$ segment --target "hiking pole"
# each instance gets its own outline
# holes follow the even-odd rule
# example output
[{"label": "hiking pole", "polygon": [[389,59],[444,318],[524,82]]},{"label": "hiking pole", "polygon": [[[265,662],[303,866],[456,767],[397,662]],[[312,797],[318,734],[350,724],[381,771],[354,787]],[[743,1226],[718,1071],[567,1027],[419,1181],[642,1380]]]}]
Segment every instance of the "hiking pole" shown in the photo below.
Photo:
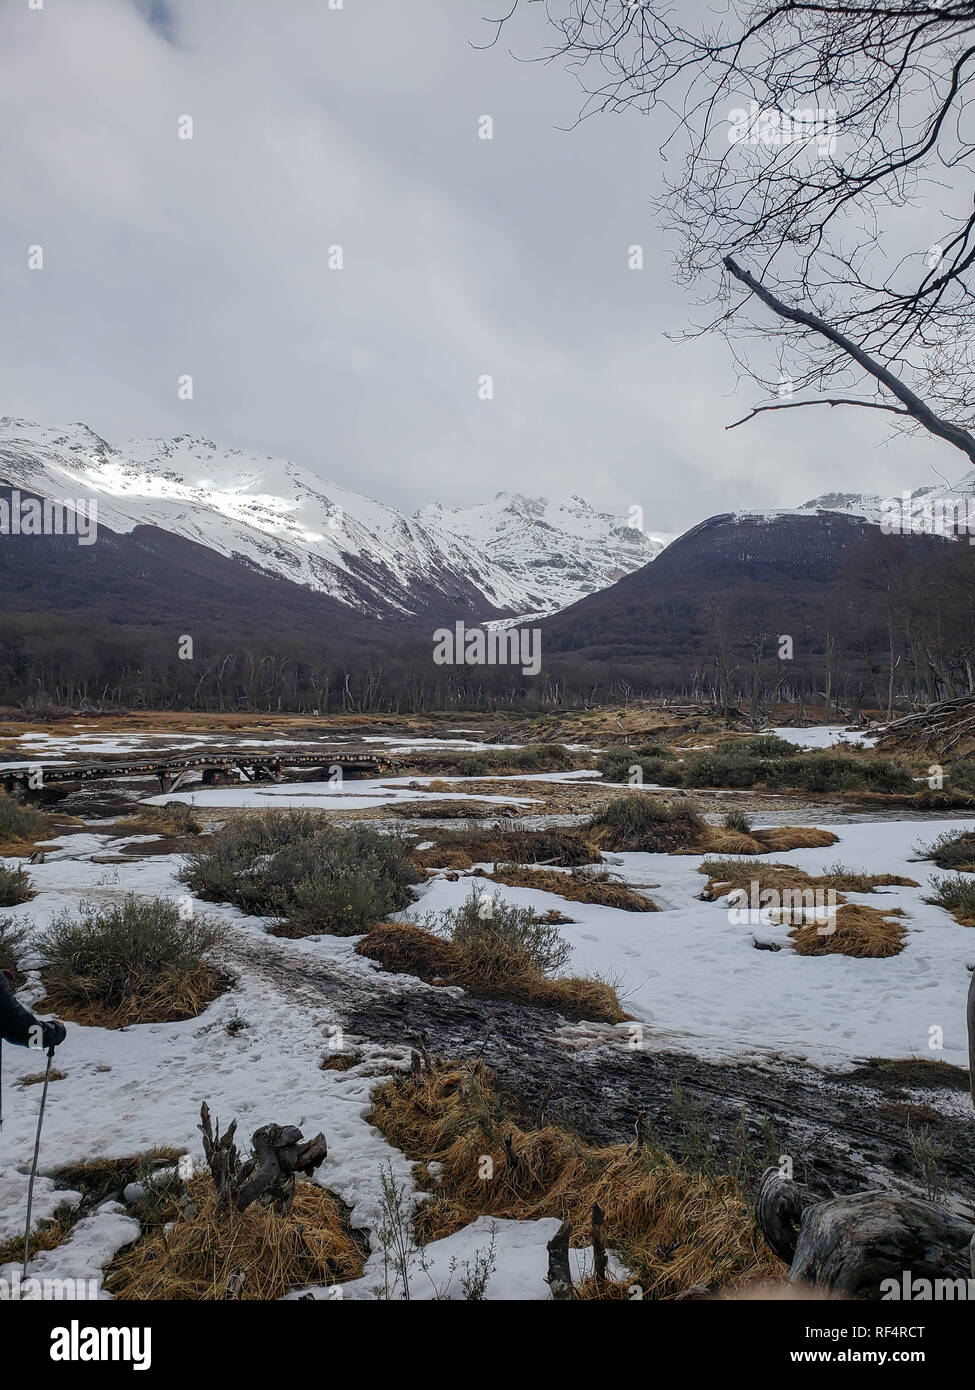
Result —
[{"label": "hiking pole", "polygon": [[50,1076],[52,1060],[54,1055],[54,1044],[47,1049],[47,1059],[42,1092],[31,1171],[28,1190],[22,1274],[22,1280],[26,1281],[27,1275],[33,1194],[38,1161],[42,1126]]}]

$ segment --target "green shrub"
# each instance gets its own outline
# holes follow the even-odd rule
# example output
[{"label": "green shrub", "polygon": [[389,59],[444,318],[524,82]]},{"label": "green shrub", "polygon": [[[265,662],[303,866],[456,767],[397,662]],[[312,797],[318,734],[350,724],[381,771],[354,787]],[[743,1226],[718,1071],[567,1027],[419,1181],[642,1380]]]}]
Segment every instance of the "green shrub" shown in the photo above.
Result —
[{"label": "green shrub", "polygon": [[775,759],[780,760],[793,757],[795,753],[795,745],[784,739],[774,734],[765,734],[738,740],[735,745],[750,757],[764,760]]},{"label": "green shrub", "polygon": [[120,903],[99,907],[83,900],[76,915],[63,911],[39,937],[38,945],[44,961],[42,975],[48,990],[47,1006],[65,1016],[110,1027],[135,1022],[168,1021],[195,1016],[219,991],[219,973],[210,960],[212,952],[225,940],[227,928],[203,915],[183,919],[176,903],[167,899],[140,900],[130,895]]},{"label": "green shrub", "polygon": [[301,810],[237,818],[186,857],[179,877],[197,894],[207,900],[229,902],[251,915],[283,917],[287,925],[282,934],[305,935],[324,933],[351,936],[411,902],[410,886],[420,881],[423,875],[410,858],[410,842],[401,836],[381,833],[362,824],[338,829],[319,816]]},{"label": "green shrub", "polygon": [[0,970],[8,970],[17,973],[18,963],[18,952],[26,934],[24,926],[8,917],[0,917]]},{"label": "green shrub", "polygon": [[457,763],[457,775],[473,777],[502,773],[557,771],[572,770],[576,765],[576,757],[560,744],[539,743],[518,748],[502,749],[486,749],[460,758]]},{"label": "green shrub", "polygon": [[957,760],[951,764],[945,778],[946,785],[958,791],[975,793],[975,761],[967,760]]},{"label": "green shrub", "polygon": [[462,950],[467,968],[482,982],[520,978],[527,974],[549,975],[566,965],[572,950],[560,935],[556,925],[543,919],[531,909],[508,903],[497,893],[491,899],[474,891],[461,907],[442,914],[438,930]]},{"label": "green shrub", "polygon": [[633,766],[640,767],[640,780],[644,783],[671,786],[681,785],[682,769],[672,757],[648,754],[643,750],[613,747],[601,754],[598,765],[600,772],[609,781],[617,783],[629,782]]},{"label": "green shrub", "polygon": [[896,760],[880,758],[864,759],[823,751],[814,751],[777,764],[769,780],[770,785],[797,787],[816,792],[865,790],[889,793],[914,793],[917,789],[910,767]]},{"label": "green shrub", "polygon": [[18,801],[4,792],[0,792],[0,841],[15,840],[32,841],[46,832],[49,824],[47,817],[32,806]]},{"label": "green shrub", "polygon": [[29,876],[22,867],[10,868],[0,862],[0,906],[6,907],[16,905],[27,901],[35,896],[35,889]]},{"label": "green shrub", "polygon": [[931,896],[925,900],[940,906],[951,912],[960,918],[970,918],[975,925],[975,880],[960,874],[956,874],[949,877],[939,878],[933,875],[930,880],[932,891]]},{"label": "green shrub", "polygon": [[590,822],[590,828],[597,841],[605,847],[614,850],[653,852],[667,852],[688,846],[701,837],[707,827],[691,802],[682,798],[669,802],[650,797],[642,792],[616,798],[598,810]]},{"label": "green shrub", "polygon": [[958,871],[975,872],[975,831],[957,831],[940,834],[928,847],[919,844],[914,848],[921,857],[933,860],[939,868]]},{"label": "green shrub", "polygon": [[684,784],[688,786],[712,787],[748,788],[768,778],[771,762],[759,759],[748,753],[746,749],[723,744],[720,748],[697,751],[688,758],[684,772]]}]

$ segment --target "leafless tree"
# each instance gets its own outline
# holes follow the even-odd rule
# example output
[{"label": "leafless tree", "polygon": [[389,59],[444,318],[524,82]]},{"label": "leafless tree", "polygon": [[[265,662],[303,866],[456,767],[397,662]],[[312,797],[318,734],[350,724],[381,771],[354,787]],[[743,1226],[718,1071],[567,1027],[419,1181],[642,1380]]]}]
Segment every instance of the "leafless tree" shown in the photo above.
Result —
[{"label": "leafless tree", "polygon": [[667,185],[657,207],[676,238],[678,276],[702,292],[707,314],[687,331],[725,334],[743,372],[760,384],[769,397],[748,415],[815,404],[854,405],[887,413],[897,427],[927,430],[975,460],[972,381],[975,368],[975,203],[975,160],[971,103],[975,73],[975,0],[881,3],[876,0],[735,0],[714,9],[697,0],[515,0],[487,32],[486,43],[516,34],[517,10],[542,3],[556,38],[542,58],[567,62],[584,90],[580,117],[637,109],[658,120]]}]

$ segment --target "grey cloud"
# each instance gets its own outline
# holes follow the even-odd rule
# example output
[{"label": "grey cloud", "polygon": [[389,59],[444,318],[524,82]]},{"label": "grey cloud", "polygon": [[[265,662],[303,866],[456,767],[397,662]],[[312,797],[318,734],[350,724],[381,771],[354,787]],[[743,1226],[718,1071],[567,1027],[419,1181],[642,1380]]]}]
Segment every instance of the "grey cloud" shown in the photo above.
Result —
[{"label": "grey cloud", "polygon": [[[793,411],[725,433],[755,400],[719,341],[668,342],[692,313],[648,208],[659,179],[660,128],[638,115],[591,120],[570,131],[580,100],[574,79],[557,66],[516,62],[504,45],[476,51],[487,34],[476,4],[347,0],[339,11],[318,0],[143,0],[87,0],[85,5],[0,10],[0,120],[19,137],[8,147],[0,219],[0,289],[5,307],[2,411],[52,423],[82,419],[114,443],[132,435],[198,433],[234,447],[288,456],[324,477],[411,510],[432,499],[459,505],[508,489],[559,496],[575,493],[610,511],[641,504],[648,529],[675,530],[730,507],[787,505],[828,489],[901,490],[957,468],[950,452],[923,441],[886,444],[878,420],[825,411],[813,426]],[[516,36],[519,52],[538,51],[546,36],[531,6]],[[629,272],[625,255],[632,242],[645,246],[646,269]],[[44,272],[27,271],[27,246],[44,245]],[[328,246],[342,243],[346,268],[327,269]],[[477,400],[477,378],[494,377],[495,400]],[[177,379],[193,374],[194,401],[178,400]],[[494,118],[494,140],[477,140],[479,116]],[[177,139],[180,116],[193,116],[194,139]]]}]

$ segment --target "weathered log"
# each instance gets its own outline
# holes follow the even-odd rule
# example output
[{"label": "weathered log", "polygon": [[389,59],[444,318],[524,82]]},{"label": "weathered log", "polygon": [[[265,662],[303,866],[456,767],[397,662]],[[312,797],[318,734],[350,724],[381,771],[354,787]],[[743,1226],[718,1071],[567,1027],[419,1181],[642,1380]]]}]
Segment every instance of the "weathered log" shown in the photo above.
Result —
[{"label": "weathered log", "polygon": [[594,1262],[594,1276],[599,1282],[606,1279],[608,1266],[605,1233],[604,1213],[598,1203],[594,1203],[592,1210],[592,1239]]},{"label": "weathered log", "polygon": [[570,1222],[564,1221],[558,1231],[547,1244],[548,1258],[548,1271],[546,1280],[551,1290],[553,1299],[557,1301],[569,1300],[576,1296],[572,1281],[569,1254]]},{"label": "weathered log", "polygon": [[798,1185],[781,1177],[775,1168],[764,1172],[756,1206],[756,1220],[773,1252],[790,1265],[789,1282],[810,1284],[853,1297],[880,1297],[882,1281],[893,1278],[900,1281],[906,1271],[913,1277],[929,1279],[966,1277],[970,1266],[975,1226],[938,1203],[877,1190],[815,1202]]},{"label": "weathered log", "polygon": [[265,1205],[272,1205],[280,1212],[287,1212],[292,1206],[296,1173],[312,1173],[327,1157],[327,1145],[321,1133],[305,1142],[298,1127],[271,1124],[258,1129],[252,1137],[254,1156],[241,1167],[235,1193],[235,1207],[241,1212],[257,1199]]},{"label": "weathered log", "polygon": [[234,1141],[237,1124],[235,1119],[221,1136],[218,1120],[214,1128],[207,1105],[204,1101],[201,1106],[201,1123],[198,1127],[203,1135],[204,1152],[220,1201],[227,1200],[238,1172],[239,1156]]},{"label": "weathered log", "polygon": [[975,1227],[938,1203],[881,1192],[868,1192],[832,1199],[806,1208],[789,1274],[790,1283],[804,1282],[856,1297],[879,1298],[883,1281],[893,1279],[900,1283],[906,1271],[914,1278],[935,1279],[967,1278],[971,1268],[970,1249]]},{"label": "weathered log", "polygon": [[793,1181],[783,1178],[777,1168],[769,1167],[763,1172],[756,1201],[756,1221],[772,1252],[786,1263],[791,1263],[795,1252],[804,1210],[812,1202],[808,1194]]}]

